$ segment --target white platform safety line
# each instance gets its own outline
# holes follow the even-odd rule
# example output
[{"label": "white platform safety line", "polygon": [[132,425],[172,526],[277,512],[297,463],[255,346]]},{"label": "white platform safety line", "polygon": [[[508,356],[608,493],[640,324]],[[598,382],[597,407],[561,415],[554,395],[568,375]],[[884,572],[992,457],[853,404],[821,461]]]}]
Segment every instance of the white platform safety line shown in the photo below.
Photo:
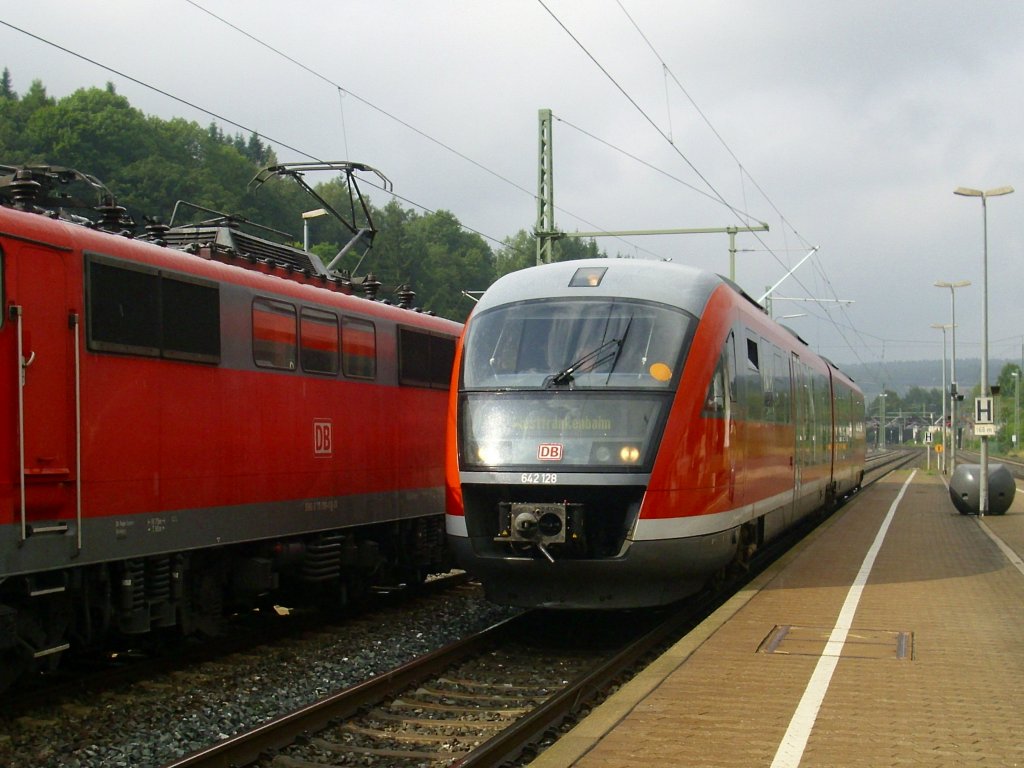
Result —
[{"label": "white platform safety line", "polygon": [[996,545],[1002,552],[1009,562],[1020,572],[1024,575],[1024,562],[1018,554],[1009,546],[981,519],[976,517],[975,519],[982,530]]},{"label": "white platform safety line", "polygon": [[774,758],[771,768],[794,768],[799,765],[818,714],[851,627],[853,618],[869,576],[896,511],[916,473],[915,469],[905,482],[891,505],[848,593],[829,638]]},{"label": "white platform safety line", "polygon": [[[1024,562],[1018,554],[1008,545],[986,524],[982,518],[974,516],[975,520],[984,533],[992,540],[1001,551],[1010,563],[1020,572],[1024,575]],[[942,480],[948,492],[949,484],[944,476]],[[1024,490],[1017,488],[1015,493],[1024,493]]]}]

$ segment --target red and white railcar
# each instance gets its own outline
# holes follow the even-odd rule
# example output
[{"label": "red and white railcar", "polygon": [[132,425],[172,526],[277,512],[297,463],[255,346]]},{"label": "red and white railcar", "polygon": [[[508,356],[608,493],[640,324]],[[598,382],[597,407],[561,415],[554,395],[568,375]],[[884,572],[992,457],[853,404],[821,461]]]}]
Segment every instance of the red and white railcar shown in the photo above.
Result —
[{"label": "red and white railcar", "polygon": [[284,587],[303,594],[321,591],[337,602],[386,574],[414,579],[445,567],[443,518],[443,438],[450,371],[459,324],[354,294],[352,281],[329,273],[304,251],[258,238],[233,226],[196,226],[157,232],[155,244],[59,216],[53,197],[67,170],[30,169],[0,179],[0,281],[0,531],[0,678],[57,655],[71,643],[94,641],[111,631],[138,633],[157,627],[214,628],[226,611]]},{"label": "red and white railcar", "polygon": [[775,537],[802,518],[856,489],[862,480],[865,451],[863,394],[847,376],[774,321],[735,285],[717,276],[671,263],[642,260],[591,260],[549,264],[500,278],[481,298],[460,339],[449,411],[447,474],[447,531],[459,563],[481,578],[492,601],[518,605],[577,608],[622,608],[664,604],[699,590],[711,575]]}]

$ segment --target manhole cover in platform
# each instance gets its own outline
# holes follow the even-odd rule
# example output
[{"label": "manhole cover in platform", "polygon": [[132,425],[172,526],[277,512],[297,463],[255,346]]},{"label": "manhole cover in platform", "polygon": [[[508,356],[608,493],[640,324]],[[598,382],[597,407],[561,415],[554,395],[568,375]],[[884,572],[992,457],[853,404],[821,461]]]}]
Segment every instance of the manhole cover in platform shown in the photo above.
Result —
[{"label": "manhole cover in platform", "polygon": [[[888,659],[913,659],[913,633],[908,631],[896,631],[853,628],[849,630],[839,655],[842,658]],[[769,654],[820,656],[824,654],[832,628],[806,627],[794,625],[776,625],[758,647],[758,652]]]}]

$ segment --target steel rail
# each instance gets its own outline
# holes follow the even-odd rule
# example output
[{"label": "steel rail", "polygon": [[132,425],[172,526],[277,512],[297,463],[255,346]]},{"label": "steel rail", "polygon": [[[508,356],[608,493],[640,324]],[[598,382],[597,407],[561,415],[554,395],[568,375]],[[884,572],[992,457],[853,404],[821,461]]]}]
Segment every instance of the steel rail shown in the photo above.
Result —
[{"label": "steel rail", "polygon": [[696,601],[688,601],[683,608],[674,612],[664,621],[587,673],[560,690],[535,709],[519,718],[508,728],[498,733],[462,758],[452,763],[452,768],[464,768],[499,765],[517,758],[551,730],[557,727],[607,691],[609,685],[626,674],[641,658],[690,625],[694,626],[727,597],[718,593],[702,593]]},{"label": "steel rail", "polygon": [[192,753],[164,766],[164,768],[234,768],[254,762],[266,751],[278,750],[292,743],[300,736],[325,729],[330,723],[348,717],[436,674],[463,659],[499,643],[504,636],[516,629],[530,614],[524,613],[501,622],[472,637],[457,641],[353,687],[345,689],[293,712],[273,719],[254,728]]}]

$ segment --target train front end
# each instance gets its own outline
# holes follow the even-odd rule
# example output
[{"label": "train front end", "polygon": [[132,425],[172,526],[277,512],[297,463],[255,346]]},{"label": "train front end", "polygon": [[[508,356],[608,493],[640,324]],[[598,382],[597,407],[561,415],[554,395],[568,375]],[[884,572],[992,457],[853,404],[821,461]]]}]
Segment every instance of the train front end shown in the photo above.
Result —
[{"label": "train front end", "polygon": [[503,277],[484,295],[467,326],[460,348],[449,421],[447,530],[459,563],[482,580],[489,599],[503,604],[573,608],[623,608],[666,603],[697,590],[708,575],[707,555],[696,541],[689,547],[677,538],[638,540],[635,533],[700,311],[714,286],[706,274],[671,265],[648,264],[641,268],[630,260],[592,260],[545,265]]}]

